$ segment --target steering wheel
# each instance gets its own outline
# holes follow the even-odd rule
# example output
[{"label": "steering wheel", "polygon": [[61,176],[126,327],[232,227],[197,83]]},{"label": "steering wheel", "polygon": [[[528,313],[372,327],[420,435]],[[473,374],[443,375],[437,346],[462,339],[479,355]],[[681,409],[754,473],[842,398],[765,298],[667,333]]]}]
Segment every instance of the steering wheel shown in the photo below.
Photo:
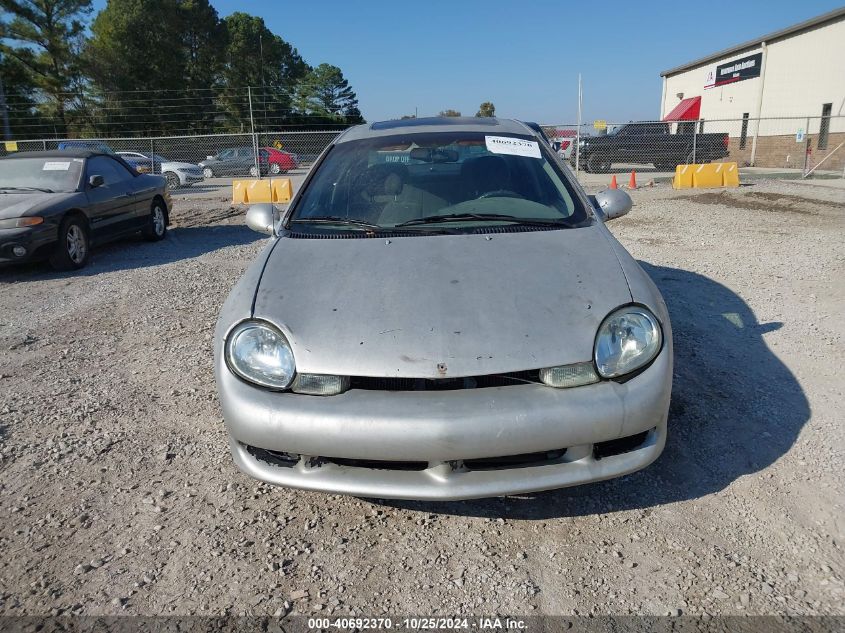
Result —
[{"label": "steering wheel", "polygon": [[521,199],[525,199],[524,196],[516,192],[509,190],[496,190],[487,192],[477,197],[476,199],[482,199],[498,197],[517,198]]}]

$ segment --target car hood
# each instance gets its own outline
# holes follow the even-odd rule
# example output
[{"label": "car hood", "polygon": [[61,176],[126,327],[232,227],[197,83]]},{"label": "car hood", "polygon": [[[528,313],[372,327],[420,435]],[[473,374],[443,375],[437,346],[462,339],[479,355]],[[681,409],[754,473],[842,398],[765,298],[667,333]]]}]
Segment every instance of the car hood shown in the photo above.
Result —
[{"label": "car hood", "polygon": [[274,323],[287,334],[300,372],[381,377],[443,378],[512,372],[591,360],[596,329],[611,310],[632,300],[624,273],[610,243],[597,225],[576,229],[480,235],[446,235],[392,238],[312,239],[280,238],[271,253],[255,294],[254,316]]},{"label": "car hood", "polygon": [[15,218],[34,213],[44,209],[54,204],[60,204],[64,201],[76,195],[74,192],[48,193],[39,192],[25,193],[13,193],[0,193],[0,219],[4,219]]},{"label": "car hood", "polygon": [[199,165],[185,162],[168,161],[161,163],[161,170],[176,169],[198,169]]}]

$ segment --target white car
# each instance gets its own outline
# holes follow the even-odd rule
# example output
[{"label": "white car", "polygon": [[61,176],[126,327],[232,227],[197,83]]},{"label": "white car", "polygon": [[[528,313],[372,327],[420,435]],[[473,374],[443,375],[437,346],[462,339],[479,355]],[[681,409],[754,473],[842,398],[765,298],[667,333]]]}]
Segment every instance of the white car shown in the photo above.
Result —
[{"label": "white car", "polygon": [[160,174],[165,177],[169,190],[199,182],[204,179],[202,170],[198,165],[190,163],[171,161],[159,155],[152,155],[133,151],[119,151],[115,153],[122,158],[139,172]]}]

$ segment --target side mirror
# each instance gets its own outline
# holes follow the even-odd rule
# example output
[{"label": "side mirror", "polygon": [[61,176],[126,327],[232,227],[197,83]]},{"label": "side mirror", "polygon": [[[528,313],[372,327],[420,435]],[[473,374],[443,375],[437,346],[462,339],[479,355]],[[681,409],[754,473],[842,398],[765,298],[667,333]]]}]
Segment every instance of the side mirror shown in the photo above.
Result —
[{"label": "side mirror", "polygon": [[277,213],[275,207],[269,203],[262,203],[250,206],[246,214],[246,223],[248,227],[255,231],[273,236],[275,232],[275,225],[277,217]]},{"label": "side mirror", "polygon": [[89,177],[88,183],[91,188],[96,188],[104,185],[104,179],[102,175],[93,175]]},{"label": "side mirror", "polygon": [[632,200],[628,194],[618,189],[609,189],[598,193],[594,196],[595,206],[599,213],[602,220],[607,221],[626,215],[631,209],[633,204]]}]

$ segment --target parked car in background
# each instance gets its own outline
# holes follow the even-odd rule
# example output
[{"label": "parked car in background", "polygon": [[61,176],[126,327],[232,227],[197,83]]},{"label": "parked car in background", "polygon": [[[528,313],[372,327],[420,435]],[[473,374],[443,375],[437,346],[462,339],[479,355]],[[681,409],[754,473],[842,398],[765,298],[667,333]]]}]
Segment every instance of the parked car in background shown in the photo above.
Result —
[{"label": "parked car in background", "polygon": [[275,174],[286,173],[295,169],[298,167],[298,156],[294,154],[278,149],[270,147],[266,147],[259,150],[262,154],[262,160],[266,153],[269,174]]},{"label": "parked car in background", "polygon": [[185,162],[172,161],[160,155],[152,155],[148,153],[133,151],[118,151],[117,154],[141,173],[150,173],[161,174],[165,179],[169,188],[173,189],[183,186],[187,186],[203,180],[203,173],[199,165]]},{"label": "parked car in background", "polygon": [[0,264],[22,262],[46,257],[57,270],[79,269],[87,263],[93,245],[139,232],[151,242],[165,238],[170,215],[170,198],[164,178],[155,175],[139,174],[116,155],[84,149],[68,149],[43,152],[21,152],[0,158]]},{"label": "parked car in background", "polygon": [[235,287],[222,308],[215,332],[214,367],[223,415],[235,463],[250,476],[279,485],[375,498],[460,499],[524,493],[597,481],[626,474],[649,465],[664,449],[672,379],[672,337],[667,308],[654,283],[604,225],[629,211],[632,199],[619,189],[588,196],[542,138],[523,122],[490,118],[426,118],[359,125],[340,133],[284,212],[267,203],[250,206],[246,224],[272,238]]},{"label": "parked car in background", "polygon": [[[729,135],[725,133],[694,133],[694,127],[685,126],[685,122],[678,123],[678,132],[672,133],[669,122],[626,123],[609,134],[589,137],[581,140],[579,150],[580,155],[579,166],[589,172],[608,173],[614,163],[637,164],[653,164],[658,170],[665,171],[674,170],[677,164],[704,163],[728,157]],[[576,155],[573,151],[569,161],[574,165]]]},{"label": "parked car in background", "polygon": [[249,175],[256,177],[260,174],[266,174],[269,170],[268,155],[265,149],[259,150],[258,168],[256,168],[256,161],[253,147],[238,147],[223,149],[216,155],[200,162],[199,165],[205,178],[211,178],[221,176],[228,176]]},{"label": "parked car in background", "polygon": [[57,148],[59,150],[78,150],[76,149],[89,150],[106,154],[115,154],[114,150],[108,145],[100,141],[78,140],[74,140],[70,141],[62,141],[58,143]]}]

